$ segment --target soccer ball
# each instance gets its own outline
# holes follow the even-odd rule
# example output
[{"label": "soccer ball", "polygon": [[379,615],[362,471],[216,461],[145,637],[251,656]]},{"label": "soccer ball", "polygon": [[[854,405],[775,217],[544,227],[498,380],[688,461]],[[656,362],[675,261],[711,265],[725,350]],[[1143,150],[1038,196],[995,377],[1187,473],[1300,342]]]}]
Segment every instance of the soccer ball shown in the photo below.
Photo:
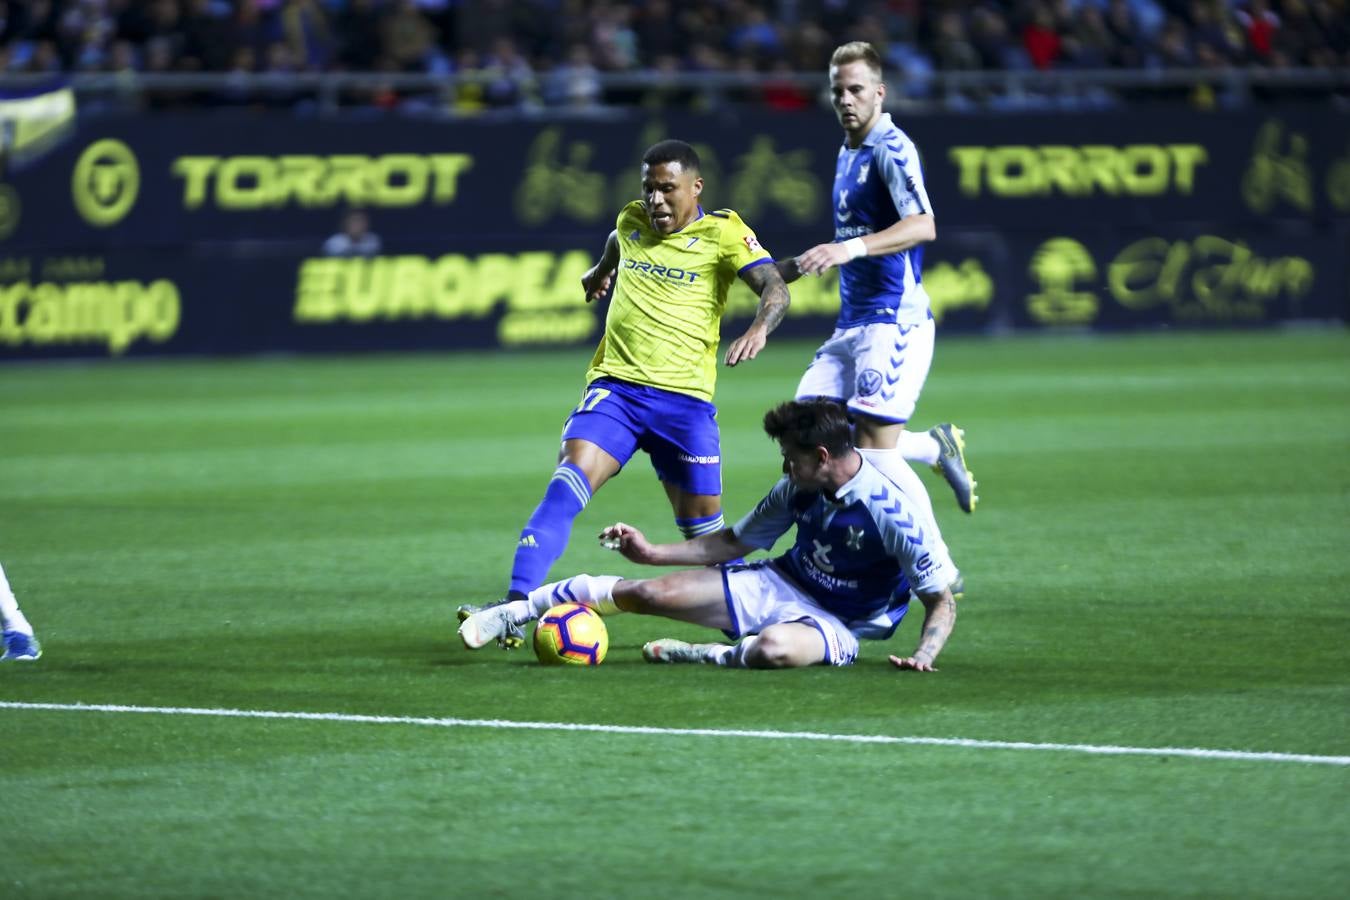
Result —
[{"label": "soccer ball", "polygon": [[604,659],[608,646],[608,633],[602,618],[590,608],[579,604],[565,603],[550,608],[538,621],[534,632],[533,645],[538,660],[544,664],[599,665]]}]

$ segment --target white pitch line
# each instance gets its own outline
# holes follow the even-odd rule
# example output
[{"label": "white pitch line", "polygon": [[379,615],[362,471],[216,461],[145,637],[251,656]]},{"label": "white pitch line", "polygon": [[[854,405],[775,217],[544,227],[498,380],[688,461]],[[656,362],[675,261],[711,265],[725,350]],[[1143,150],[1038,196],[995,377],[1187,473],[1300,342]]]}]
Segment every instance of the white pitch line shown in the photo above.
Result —
[{"label": "white pitch line", "polygon": [[122,713],[260,719],[316,721],[368,724],[397,724],[449,728],[484,728],[673,736],[730,737],[770,740],[828,741],[861,744],[958,747],[971,749],[1032,750],[1114,756],[1161,756],[1241,761],[1302,763],[1350,767],[1350,756],[1339,756],[1194,748],[1146,747],[1006,741],[910,736],[863,735],[753,730],[686,728],[476,719],[391,716],[212,708],[156,707],[122,705],[35,703],[0,701],[0,709],[47,711]]}]

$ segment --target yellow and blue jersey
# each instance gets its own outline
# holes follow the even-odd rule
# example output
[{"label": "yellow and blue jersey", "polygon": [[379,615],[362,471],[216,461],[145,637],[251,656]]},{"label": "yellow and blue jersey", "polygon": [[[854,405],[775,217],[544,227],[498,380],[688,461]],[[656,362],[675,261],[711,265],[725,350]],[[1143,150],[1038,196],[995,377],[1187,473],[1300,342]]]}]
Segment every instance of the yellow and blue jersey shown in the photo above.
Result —
[{"label": "yellow and blue jersey", "polygon": [[646,386],[682,393],[710,401],[714,393],[720,321],[732,281],[747,268],[772,262],[772,256],[760,246],[753,232],[733,210],[705,212],[678,232],[666,235],[652,227],[643,201],[633,201],[620,211],[616,225],[620,256],[613,295],[607,315],[605,331],[587,373],[587,382],[606,376]]}]

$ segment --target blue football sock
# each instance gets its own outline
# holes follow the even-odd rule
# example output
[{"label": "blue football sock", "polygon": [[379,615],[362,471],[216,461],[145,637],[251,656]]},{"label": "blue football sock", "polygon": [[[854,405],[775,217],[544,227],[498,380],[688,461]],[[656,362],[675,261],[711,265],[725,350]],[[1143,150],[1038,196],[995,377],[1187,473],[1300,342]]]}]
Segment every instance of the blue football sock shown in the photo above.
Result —
[{"label": "blue football sock", "polygon": [[569,462],[563,462],[556,469],[549,483],[542,501],[534,511],[521,533],[512,568],[510,590],[527,594],[542,584],[554,561],[562,555],[568,543],[574,520],[592,498],[588,480],[580,468]]},{"label": "blue football sock", "polygon": [[694,518],[676,518],[675,523],[680,532],[688,539],[723,530],[725,526],[723,514],[719,513],[709,516]]},{"label": "blue football sock", "polygon": [[[675,523],[683,535],[688,539],[719,532],[726,528],[723,513],[719,513],[709,516],[694,518],[676,518]],[[744,562],[743,557],[728,561],[728,564],[739,564]]]}]

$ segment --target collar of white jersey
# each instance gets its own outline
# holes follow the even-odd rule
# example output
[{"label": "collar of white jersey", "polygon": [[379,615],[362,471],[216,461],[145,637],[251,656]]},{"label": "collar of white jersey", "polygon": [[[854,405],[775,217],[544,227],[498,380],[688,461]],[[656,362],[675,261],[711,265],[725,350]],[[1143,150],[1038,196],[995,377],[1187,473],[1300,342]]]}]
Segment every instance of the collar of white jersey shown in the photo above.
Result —
[{"label": "collar of white jersey", "polygon": [[861,464],[857,473],[834,493],[833,504],[842,507],[848,506],[857,501],[866,489],[866,482],[871,479],[871,472],[874,468],[862,453],[858,453]]},{"label": "collar of white jersey", "polygon": [[857,149],[860,149],[865,146],[874,146],[882,141],[882,136],[886,130],[893,127],[893,121],[890,113],[882,113],[877,122],[866,136]]}]

